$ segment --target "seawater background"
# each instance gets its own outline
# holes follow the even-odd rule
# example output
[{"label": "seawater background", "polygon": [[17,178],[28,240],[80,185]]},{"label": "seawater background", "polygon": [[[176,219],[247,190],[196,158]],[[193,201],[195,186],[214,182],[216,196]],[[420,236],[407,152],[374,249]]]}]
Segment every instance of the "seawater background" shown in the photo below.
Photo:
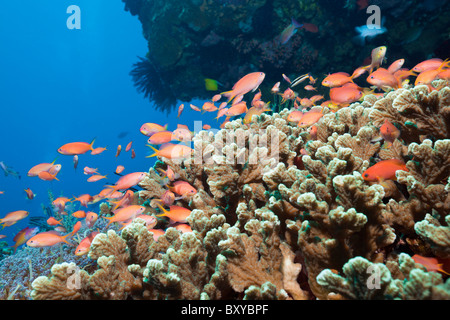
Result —
[{"label": "seawater background", "polygon": [[[169,123],[169,130],[175,130],[177,123],[187,124],[192,131],[196,119],[217,127],[218,123],[209,115],[203,116],[191,110],[187,104],[180,119],[176,119],[176,111],[168,115],[154,110],[151,103],[135,90],[129,73],[138,56],[145,56],[148,50],[139,21],[124,10],[124,3],[118,0],[77,0],[73,1],[49,0],[3,1],[0,10],[0,160],[20,172],[22,178],[6,177],[0,171],[0,191],[5,191],[5,195],[0,195],[0,218],[14,210],[28,210],[31,216],[42,216],[41,203],[48,205],[47,191],[51,190],[55,197],[63,195],[69,197],[77,196],[86,193],[97,194],[105,183],[114,183],[118,178],[113,172],[118,164],[124,165],[127,173],[146,170],[154,164],[155,158],[145,158],[151,151],[146,145],[147,138],[138,131],[144,122]],[[56,149],[65,143],[77,141],[89,142],[96,136],[94,147],[107,147],[107,151],[94,157],[88,153],[79,157],[78,170],[73,170],[73,156],[58,155]],[[39,163],[52,161],[56,158],[63,168],[58,175],[59,181],[49,182],[25,175],[30,168]],[[70,15],[66,11],[71,4],[81,8],[81,30],[69,30],[65,24]],[[87,176],[82,173],[84,166],[99,168],[100,174],[108,174],[108,180],[92,183],[86,182]],[[0,234],[9,235],[3,240],[13,245],[12,237],[20,230],[29,225],[29,217],[10,227],[1,230]],[[130,152],[125,153],[124,148],[132,140],[137,157],[132,160]],[[27,200],[24,190],[29,187],[36,195],[35,199]],[[123,149],[121,155],[115,159],[116,148],[119,143]],[[93,211],[98,211],[98,204],[88,207]],[[118,138],[121,132],[129,132],[124,138]]]}]

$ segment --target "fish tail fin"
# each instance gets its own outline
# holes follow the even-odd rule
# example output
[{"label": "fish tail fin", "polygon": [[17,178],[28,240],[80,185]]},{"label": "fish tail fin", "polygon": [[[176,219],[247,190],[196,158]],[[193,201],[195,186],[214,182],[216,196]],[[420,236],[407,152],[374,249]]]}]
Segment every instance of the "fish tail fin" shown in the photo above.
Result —
[{"label": "fish tail fin", "polygon": [[303,27],[303,24],[298,22],[292,17],[291,16],[291,21],[292,25],[296,28],[300,28]]},{"label": "fish tail fin", "polygon": [[164,213],[159,215],[155,215],[159,217],[160,216],[167,216],[168,211],[161,206],[161,205],[157,203],[157,205]]},{"label": "fish tail fin", "polygon": [[91,150],[95,149],[93,147],[93,145],[96,139],[96,137],[91,141],[90,146],[90,150]]},{"label": "fish tail fin", "polygon": [[450,66],[450,58],[446,58],[448,59],[444,60],[437,70],[439,72],[443,70],[445,68],[449,68]]},{"label": "fish tail fin", "polygon": [[158,150],[152,146],[150,145],[146,145],[149,147],[156,153],[152,154],[154,155],[146,156],[147,158],[156,156],[158,155],[158,151],[160,150]]}]

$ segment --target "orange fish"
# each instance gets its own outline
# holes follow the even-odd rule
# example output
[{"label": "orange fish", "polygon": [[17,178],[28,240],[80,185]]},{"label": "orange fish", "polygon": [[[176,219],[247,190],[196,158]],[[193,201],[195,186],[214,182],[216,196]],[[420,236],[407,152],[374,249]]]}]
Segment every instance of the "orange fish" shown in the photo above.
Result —
[{"label": "orange fish", "polygon": [[156,156],[163,157],[170,159],[184,159],[189,158],[194,150],[191,148],[187,146],[179,144],[168,144],[161,149],[159,150],[155,149],[153,146],[147,145],[151,148],[156,152],[152,155],[146,157],[152,157]]},{"label": "orange fish", "polygon": [[44,232],[40,233],[29,239],[26,243],[28,246],[33,247],[46,247],[55,245],[60,243],[63,242],[70,245],[70,244],[66,239],[71,236],[72,236],[72,232],[64,236],[61,236],[58,232],[54,231],[47,231],[49,232]]},{"label": "orange fish", "polygon": [[105,175],[94,175],[90,176],[87,180],[89,182],[94,182],[98,181],[102,179],[106,179],[108,177]]},{"label": "orange fish", "polygon": [[190,108],[195,111],[201,112],[201,109],[198,107],[192,104],[190,104]]},{"label": "orange fish", "polygon": [[173,183],[173,186],[168,186],[169,190],[178,194],[181,196],[189,196],[193,195],[197,193],[197,190],[187,182],[185,181],[177,181]]},{"label": "orange fish", "polygon": [[287,118],[287,119],[289,122],[293,122],[298,123],[301,119],[303,116],[303,112],[299,110],[294,110],[292,111],[291,111]]},{"label": "orange fish", "polygon": [[165,216],[169,217],[172,221],[176,222],[180,222],[184,223],[191,213],[191,210],[187,209],[186,208],[174,205],[170,206],[170,207],[169,211],[168,211],[158,204],[158,206],[164,213],[156,216]]},{"label": "orange fish", "polygon": [[148,142],[149,144],[158,145],[162,144],[167,143],[173,140],[173,135],[171,131],[160,131],[162,132],[158,132],[149,137]]},{"label": "orange fish", "polygon": [[115,157],[118,157],[120,155],[122,148],[123,147],[119,144],[117,147],[116,153]]},{"label": "orange fish", "polygon": [[228,98],[228,103],[232,100],[237,96],[243,95],[251,91],[255,91],[263,81],[265,77],[265,73],[261,72],[254,72],[246,75],[236,82],[232,88],[232,90],[220,94]]},{"label": "orange fish", "polygon": [[149,233],[150,231],[153,235],[154,240],[157,241],[158,241],[159,237],[165,234],[165,231],[161,229],[149,229]]},{"label": "orange fish", "polygon": [[115,173],[119,174],[123,172],[125,168],[124,166],[120,165],[119,164],[116,168]]},{"label": "orange fish", "polygon": [[203,130],[207,130],[211,129],[211,126],[207,124],[204,124],[202,127]]},{"label": "orange fish", "polygon": [[450,275],[448,271],[444,270],[443,267],[445,265],[448,267],[450,264],[450,259],[443,259],[432,257],[426,257],[416,254],[412,256],[412,258],[415,262],[422,265],[426,268],[428,272],[438,272],[443,273],[447,275]]},{"label": "orange fish", "polygon": [[311,85],[306,85],[304,88],[305,90],[310,91],[317,91],[317,89]]},{"label": "orange fish", "polygon": [[218,107],[215,106],[213,102],[207,101],[203,104],[202,109],[205,112],[212,112],[218,110]]},{"label": "orange fish", "polygon": [[161,195],[160,199],[158,199],[154,200],[162,203],[167,206],[169,206],[173,204],[175,200],[175,195],[172,191],[168,190],[167,190]]},{"label": "orange fish", "polygon": [[29,212],[24,210],[17,210],[19,211],[14,211],[7,214],[4,218],[0,219],[0,223],[2,223],[2,229],[5,227],[14,225],[16,223],[21,220],[25,218],[29,215]]},{"label": "orange fish", "polygon": [[437,77],[444,80],[450,80],[450,69],[446,69],[444,70],[439,73],[438,73]]},{"label": "orange fish", "polygon": [[387,143],[388,141],[388,146],[390,146],[400,135],[400,130],[391,123],[386,119],[385,119],[384,123],[380,128],[380,132],[383,138]]},{"label": "orange fish", "polygon": [[97,221],[98,217],[99,216],[95,213],[90,211],[88,212],[87,212],[85,220],[88,227],[88,228],[92,228],[96,221]]},{"label": "orange fish", "polygon": [[318,129],[317,126],[313,125],[313,127],[312,125],[309,131],[309,133],[311,140],[316,140],[317,138],[317,133]]},{"label": "orange fish", "polygon": [[174,130],[172,134],[172,139],[179,141],[185,142],[190,141],[192,140],[193,134],[188,128],[187,126],[178,124],[177,129]]},{"label": "orange fish", "polygon": [[281,94],[282,98],[281,104],[285,103],[288,100],[292,100],[296,98],[296,94],[292,89],[288,88]]},{"label": "orange fish", "polygon": [[338,104],[349,104],[359,100],[363,95],[363,93],[357,86],[352,83],[348,83],[343,86],[339,87],[335,87],[330,90],[330,99],[334,102]]},{"label": "orange fish", "polygon": [[245,124],[250,123],[253,116],[255,115],[260,116],[263,112],[270,111],[272,110],[268,108],[268,104],[263,103],[262,107],[256,106],[252,107],[249,109],[244,117],[243,122]]},{"label": "orange fish", "polygon": [[106,148],[102,147],[98,147],[94,149],[93,149],[91,153],[91,155],[97,155],[105,151],[106,150],[107,150]]},{"label": "orange fish", "polygon": [[130,150],[132,146],[132,143],[134,142],[130,141],[127,145],[125,149],[125,152],[131,151]]},{"label": "orange fish", "polygon": [[247,106],[245,101],[242,101],[233,105],[226,111],[225,115],[229,117],[240,115],[247,112],[248,110]]},{"label": "orange fish", "polygon": [[438,79],[438,75],[440,74],[442,70],[442,66],[438,67],[440,68],[435,69],[427,70],[420,73],[417,77],[415,81],[415,85],[425,85],[429,84],[433,81],[437,79]]},{"label": "orange fish", "polygon": [[110,188],[115,191],[120,190],[128,189],[135,186],[141,182],[147,175],[147,173],[143,172],[133,172],[121,177],[115,184],[111,186],[107,186],[107,188]]},{"label": "orange fish", "polygon": [[160,169],[162,168],[158,168],[156,169],[160,172],[171,181],[175,180],[176,176],[176,175],[172,169],[168,166],[166,170]]},{"label": "orange fish", "polygon": [[97,168],[93,169],[95,168],[92,168],[85,166],[83,170],[85,175],[89,175],[97,173],[98,169]]},{"label": "orange fish", "polygon": [[388,87],[395,89],[396,89],[402,86],[401,85],[396,77],[385,69],[383,68],[378,68],[377,70],[373,72],[367,77],[366,81],[372,85],[373,85],[379,88]]},{"label": "orange fish", "polygon": [[385,180],[396,180],[396,176],[395,174],[397,170],[409,171],[406,166],[404,162],[398,159],[392,159],[390,160],[383,160],[368,168],[363,174],[363,179],[366,181],[377,182],[381,182]]},{"label": "orange fish", "polygon": [[324,99],[324,96],[322,95],[315,95],[311,97],[310,100],[314,103],[316,102]]},{"label": "orange fish", "polygon": [[214,119],[218,119],[222,117],[223,116],[225,116],[229,108],[223,108],[219,110],[217,114],[217,117]]},{"label": "orange fish", "polygon": [[53,206],[55,206],[58,210],[59,211],[64,211],[65,207],[67,202],[71,202],[71,199],[64,197],[58,197],[52,201]]},{"label": "orange fish", "polygon": [[141,126],[140,131],[143,134],[147,136],[150,136],[157,132],[166,131],[168,127],[168,123],[164,126],[158,125],[160,124],[150,123],[146,123]]},{"label": "orange fish", "polygon": [[73,211],[72,216],[76,218],[81,219],[86,217],[86,212],[82,210],[79,210],[74,212]]},{"label": "orange fish", "polygon": [[351,82],[353,82],[353,78],[348,73],[342,72],[337,72],[327,76],[322,82],[322,85],[330,88],[343,86],[345,84]]},{"label": "orange fish", "polygon": [[55,217],[49,217],[51,218],[47,219],[47,221],[46,221],[48,225],[53,226],[58,225],[58,224],[62,225],[61,221],[63,220],[59,220],[59,221],[54,218]]},{"label": "orange fish", "polygon": [[55,176],[58,174],[62,167],[62,165],[60,164],[55,164],[57,165],[53,165],[48,171],[49,174]]},{"label": "orange fish", "polygon": [[139,218],[145,221],[145,225],[147,228],[148,229],[152,229],[157,223],[157,219],[153,216],[148,215],[144,214],[143,214],[136,216],[133,220],[129,220],[123,223],[121,223],[122,227],[122,228],[118,229],[120,230],[126,227],[132,223],[135,219]]},{"label": "orange fish", "polygon": [[179,224],[175,226],[175,230],[176,229],[182,232],[183,233],[192,232],[192,228],[187,224]]},{"label": "orange fish", "polygon": [[312,125],[318,122],[323,115],[323,110],[321,109],[314,109],[314,108],[309,111],[305,113],[297,125],[301,128],[307,127]]},{"label": "orange fish", "polygon": [[388,67],[387,71],[393,74],[399,70],[400,70],[403,65],[405,61],[405,59],[399,59],[395,61]]},{"label": "orange fish", "polygon": [[93,197],[88,194],[83,194],[78,197],[74,197],[74,200],[72,201],[79,201],[82,206],[87,207],[90,201],[91,202],[93,199]]},{"label": "orange fish", "polygon": [[27,197],[27,198],[31,200],[34,199],[35,195],[30,188],[24,189],[25,193],[26,191]]},{"label": "orange fish", "polygon": [[180,104],[179,108],[178,106],[178,111],[177,118],[179,118],[184,108],[184,104]]},{"label": "orange fish", "polygon": [[422,62],[421,62],[411,69],[417,73],[421,73],[425,71],[436,69],[440,67],[444,61],[441,59],[437,58],[434,58],[426,60]]},{"label": "orange fish", "polygon": [[126,192],[119,200],[115,201],[109,201],[114,204],[114,208],[113,206],[112,211],[114,211],[118,208],[120,207],[124,207],[128,205],[132,202],[134,196],[134,192],[131,190],[127,190]]},{"label": "orange fish", "polygon": [[86,254],[89,252],[91,244],[96,235],[100,233],[96,231],[95,231],[91,233],[88,236],[82,240],[75,250],[75,255],[77,256],[81,256]]},{"label": "orange fish", "polygon": [[90,144],[85,142],[74,142],[66,144],[62,146],[58,149],[58,153],[65,155],[77,155],[86,153],[86,152],[94,150],[93,145],[95,141],[95,139],[94,138]]},{"label": "orange fish", "polygon": [[56,179],[56,175],[53,175],[46,171],[45,171],[38,173],[38,177],[42,180],[47,181],[57,180],[58,182],[59,180],[57,177]]},{"label": "orange fish", "polygon": [[123,222],[128,220],[133,219],[138,215],[143,213],[146,208],[143,206],[136,205],[132,205],[118,210],[114,212],[114,216],[110,217],[102,217],[110,221],[107,224],[108,227],[111,223],[118,222]]},{"label": "orange fish", "polygon": [[31,177],[36,176],[41,172],[50,170],[50,169],[54,164],[56,160],[56,159],[51,163],[42,163],[34,166],[28,171],[27,175]]},{"label": "orange fish", "polygon": [[274,94],[279,92],[280,82],[278,82],[272,87],[271,92],[274,93]]}]

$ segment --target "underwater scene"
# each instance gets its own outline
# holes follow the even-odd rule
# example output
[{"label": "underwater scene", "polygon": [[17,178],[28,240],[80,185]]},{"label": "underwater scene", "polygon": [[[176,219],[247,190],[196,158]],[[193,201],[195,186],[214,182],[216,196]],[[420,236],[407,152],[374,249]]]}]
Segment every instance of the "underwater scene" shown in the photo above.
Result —
[{"label": "underwater scene", "polygon": [[0,136],[0,300],[446,300],[450,300],[450,0],[25,0],[1,2],[0,11]]}]

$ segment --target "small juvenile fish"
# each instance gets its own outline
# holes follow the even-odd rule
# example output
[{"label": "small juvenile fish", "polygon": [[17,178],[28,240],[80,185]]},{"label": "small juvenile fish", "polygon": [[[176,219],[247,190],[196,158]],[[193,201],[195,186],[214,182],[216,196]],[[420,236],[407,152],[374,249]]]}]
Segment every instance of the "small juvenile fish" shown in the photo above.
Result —
[{"label": "small juvenile fish", "polygon": [[27,198],[31,200],[34,199],[35,195],[30,188],[26,188],[28,189],[24,189],[25,192],[27,196]]},{"label": "small juvenile fish", "polygon": [[385,119],[383,125],[380,127],[380,131],[381,135],[386,142],[388,142],[388,146],[392,145],[392,144],[400,135],[400,130],[392,124],[389,120]]}]

